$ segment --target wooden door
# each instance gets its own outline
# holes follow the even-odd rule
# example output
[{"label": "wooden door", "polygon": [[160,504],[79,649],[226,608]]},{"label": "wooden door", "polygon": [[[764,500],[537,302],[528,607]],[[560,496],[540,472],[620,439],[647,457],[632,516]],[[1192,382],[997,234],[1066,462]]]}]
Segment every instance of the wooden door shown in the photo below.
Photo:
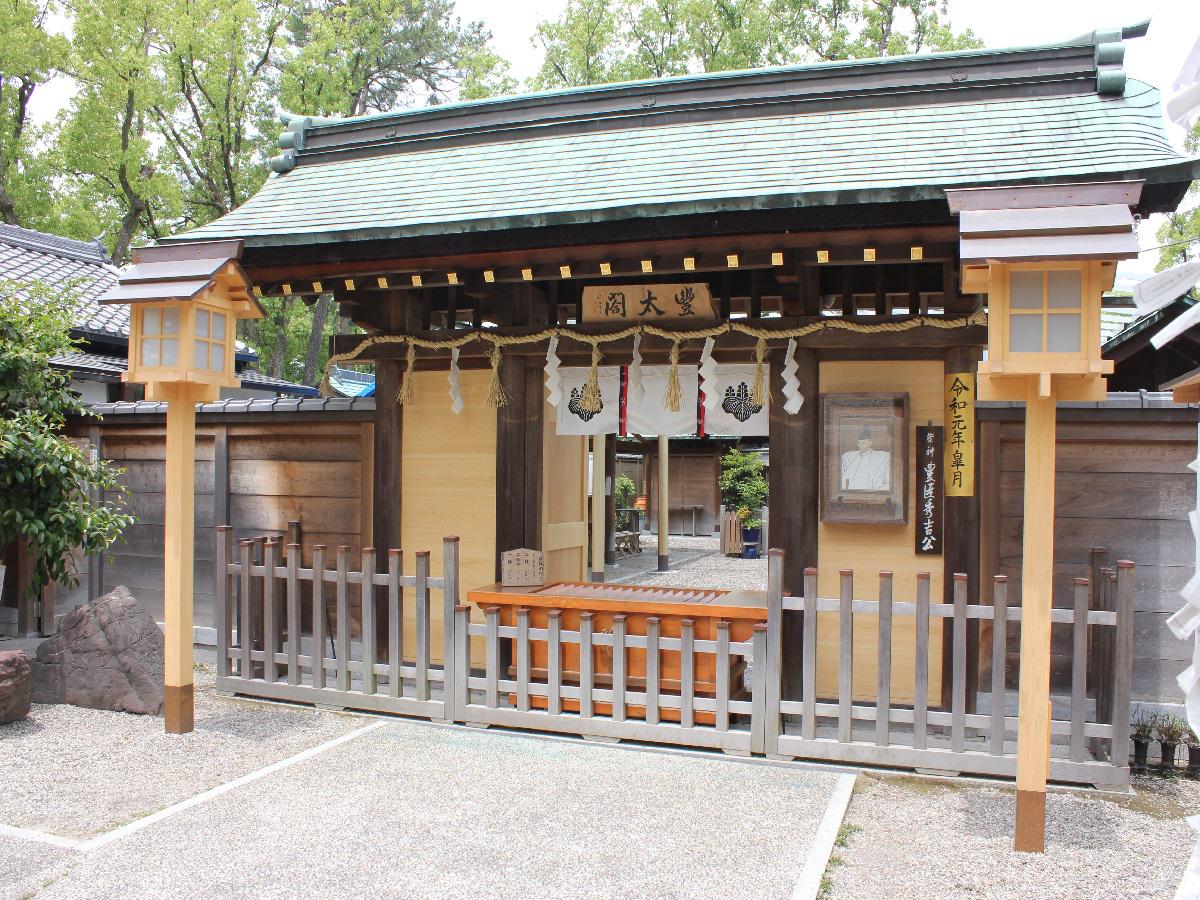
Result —
[{"label": "wooden door", "polygon": [[542,488],[542,510],[541,529],[546,581],[565,580],[584,580],[586,576],[588,535],[587,458],[587,438],[579,436],[560,436],[555,433],[556,413],[554,408],[545,404],[543,417]]}]

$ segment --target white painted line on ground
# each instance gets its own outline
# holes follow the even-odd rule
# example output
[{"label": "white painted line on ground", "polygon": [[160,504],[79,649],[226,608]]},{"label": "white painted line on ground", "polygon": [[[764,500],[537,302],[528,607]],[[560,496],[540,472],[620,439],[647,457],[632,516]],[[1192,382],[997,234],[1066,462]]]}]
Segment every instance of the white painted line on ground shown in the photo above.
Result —
[{"label": "white painted line on ground", "polygon": [[820,891],[822,878],[835,845],[840,828],[850,801],[856,778],[854,774],[841,774],[838,778],[825,812],[811,846],[804,866],[793,888],[791,900],[816,900]]},{"label": "white painted line on ground", "polygon": [[324,752],[387,725],[388,721],[377,721],[364,727],[222,784],[154,813],[87,840],[74,839],[28,829],[0,824],[0,836],[6,836],[44,843],[66,849],[89,852],[162,821],[174,815],[279,771],[308,760]]},{"label": "white painted line on ground", "polygon": [[0,836],[47,844],[62,849],[81,850],[84,840],[66,837],[15,826],[0,824]]}]

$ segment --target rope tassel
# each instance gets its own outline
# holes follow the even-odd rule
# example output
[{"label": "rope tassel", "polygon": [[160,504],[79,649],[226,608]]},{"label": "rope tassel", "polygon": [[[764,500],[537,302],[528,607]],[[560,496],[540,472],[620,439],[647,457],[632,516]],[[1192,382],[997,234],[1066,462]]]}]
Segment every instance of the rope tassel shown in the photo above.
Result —
[{"label": "rope tassel", "polygon": [[767,354],[767,344],[765,338],[760,337],[756,343],[755,356],[756,363],[754,383],[751,395],[751,400],[754,405],[759,406],[763,405],[765,397],[764,361]]},{"label": "rope tassel", "polygon": [[601,354],[598,343],[592,343],[592,349],[591,364],[587,381],[583,389],[580,399],[580,408],[586,412],[597,413],[601,411],[602,407],[601,393],[598,378],[598,371],[601,358]]},{"label": "rope tassel", "polygon": [[501,349],[499,344],[494,343],[489,355],[492,369],[492,376],[486,400],[491,407],[498,408],[507,405],[509,399],[500,379]]},{"label": "rope tassel", "polygon": [[667,411],[676,412],[680,411],[682,400],[682,389],[679,379],[678,371],[679,355],[679,341],[674,339],[670,353],[670,369],[663,401],[663,406]]},{"label": "rope tassel", "polygon": [[414,374],[415,364],[415,344],[409,343],[406,356],[406,367],[397,396],[397,402],[402,405],[410,405],[414,402],[415,396]]}]

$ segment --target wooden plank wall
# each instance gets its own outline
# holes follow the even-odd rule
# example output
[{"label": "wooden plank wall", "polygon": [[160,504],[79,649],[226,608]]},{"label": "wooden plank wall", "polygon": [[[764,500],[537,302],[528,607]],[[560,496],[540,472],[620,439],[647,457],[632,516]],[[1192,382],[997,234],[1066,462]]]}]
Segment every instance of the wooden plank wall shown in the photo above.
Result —
[{"label": "wooden plank wall", "polygon": [[[704,507],[696,512],[695,521],[697,535],[710,535],[719,530],[720,499],[718,485],[720,466],[719,451],[713,450],[700,453],[677,452],[674,446],[668,460],[669,533],[677,535],[691,534],[692,512],[681,507],[695,505]],[[645,520],[651,532],[657,532],[657,452],[650,452],[645,456],[648,488],[647,497],[647,512]]]},{"label": "wooden plank wall", "polygon": [[[202,415],[197,430],[195,527],[195,623],[198,628],[213,627],[214,525],[227,514],[237,539],[266,534],[282,536],[293,519],[303,523],[303,558],[310,563],[313,544],[325,543],[332,554],[338,545],[347,544],[356,555],[361,549],[365,518],[369,522],[369,499],[364,498],[363,485],[370,482],[369,466],[370,412],[361,420],[332,421],[318,413],[307,416],[227,416],[218,424]],[[160,622],[163,611],[164,434],[162,424],[142,424],[139,416],[111,416],[101,426],[101,455],[125,470],[120,480],[130,489],[124,504],[139,520],[111,550],[103,567],[103,592],[124,584]],[[59,594],[58,612],[63,615],[89,596],[86,576],[77,589]]]},{"label": "wooden plank wall", "polygon": [[[1057,443],[1054,606],[1072,605],[1072,578],[1090,576],[1089,555],[1091,547],[1106,547],[1109,563],[1128,558],[1137,564],[1135,589],[1133,699],[1181,702],[1175,678],[1188,664],[1189,645],[1173,637],[1164,621],[1183,603],[1178,593],[1193,572],[1194,544],[1187,516],[1196,503],[1196,475],[1186,467],[1198,452],[1195,410],[1060,410]],[[979,423],[983,454],[981,569],[1009,576],[1009,605],[1020,604],[1021,547],[1024,467],[1022,410],[989,410],[992,420]],[[1052,681],[1056,688],[1069,688],[1071,649],[1069,629],[1054,627],[1052,635]],[[1015,633],[1010,635],[1008,677],[1014,680],[1017,646]]]},{"label": "wooden plank wall", "polygon": [[[821,393],[907,392],[909,396],[909,428],[908,523],[904,525],[853,525],[820,523],[818,533],[819,597],[839,597],[839,570],[852,569],[855,574],[855,600],[877,600],[880,570],[893,571],[894,599],[912,602],[916,597],[916,575],[921,572],[929,572],[932,597],[940,599],[943,591],[942,558],[917,555],[914,550],[916,486],[915,427],[929,423],[942,425],[944,362],[940,360],[821,361],[819,378]],[[873,700],[876,688],[876,616],[855,613],[853,692],[856,699]],[[893,635],[892,698],[898,702],[911,702],[913,696],[915,629],[912,618],[897,621]],[[818,625],[819,643],[818,691],[822,697],[837,694],[838,615],[822,612]],[[929,701],[935,705],[941,699],[942,663],[941,619],[933,621],[930,628]]]},{"label": "wooden plank wall", "polygon": [[[466,404],[458,416],[449,409],[445,372],[415,372],[415,399],[404,410],[410,424],[403,429],[402,513],[401,517],[405,572],[413,571],[416,551],[429,550],[432,576],[441,577],[443,538],[448,535],[459,535],[461,558],[460,581],[463,592],[495,581],[497,411],[484,402],[491,377],[491,370],[462,370],[459,380]],[[431,591],[431,660],[441,663],[443,655],[442,591]],[[416,651],[407,636],[415,635],[415,606],[407,604],[405,617],[406,655]]]}]

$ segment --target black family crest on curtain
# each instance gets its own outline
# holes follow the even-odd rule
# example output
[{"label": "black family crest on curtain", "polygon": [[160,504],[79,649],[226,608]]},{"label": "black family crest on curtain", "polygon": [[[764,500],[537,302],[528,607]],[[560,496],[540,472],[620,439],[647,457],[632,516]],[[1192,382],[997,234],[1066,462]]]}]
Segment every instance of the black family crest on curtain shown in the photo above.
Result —
[{"label": "black family crest on curtain", "polygon": [[762,410],[762,405],[754,403],[750,396],[750,389],[747,382],[743,381],[737,384],[736,388],[732,385],[726,387],[722,408],[727,413],[743,423]]},{"label": "black family crest on curtain", "polygon": [[599,409],[592,411],[583,409],[582,404],[582,398],[583,388],[573,388],[570,392],[570,399],[568,405],[569,412],[576,416],[583,422],[587,422],[600,413],[604,409],[604,404],[602,398],[600,401]]}]

